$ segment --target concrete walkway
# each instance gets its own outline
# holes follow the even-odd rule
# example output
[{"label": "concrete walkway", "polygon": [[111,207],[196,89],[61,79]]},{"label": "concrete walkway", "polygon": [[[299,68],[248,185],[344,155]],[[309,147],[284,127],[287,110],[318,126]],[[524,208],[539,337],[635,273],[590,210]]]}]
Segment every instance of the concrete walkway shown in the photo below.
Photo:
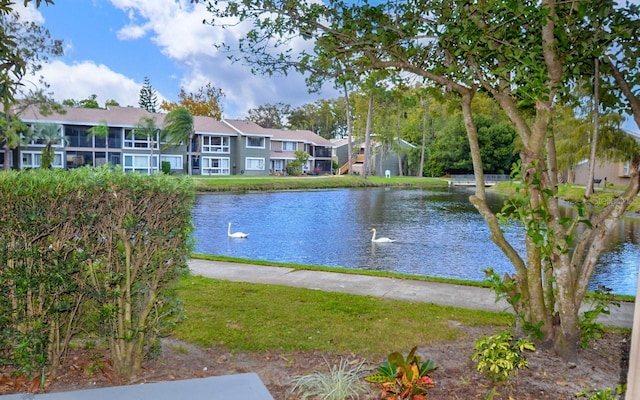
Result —
[{"label": "concrete walkway", "polygon": [[[271,284],[298,287],[333,292],[340,292],[400,300],[431,303],[448,306],[491,311],[511,311],[510,306],[504,300],[496,303],[494,292],[489,289],[451,284],[402,279],[319,271],[299,270],[283,267],[264,266],[196,259],[192,259],[189,264],[193,274],[229,281]],[[620,307],[611,307],[611,315],[602,315],[599,321],[607,325],[628,328],[632,327],[634,308],[634,303],[623,302]]]},{"label": "concrete walkway", "polygon": [[232,399],[245,400],[274,400],[256,373],[233,375],[215,376],[206,378],[182,380],[121,386],[81,390],[66,392],[35,394],[16,394],[0,396],[1,400],[168,400],[191,399],[222,400]]}]

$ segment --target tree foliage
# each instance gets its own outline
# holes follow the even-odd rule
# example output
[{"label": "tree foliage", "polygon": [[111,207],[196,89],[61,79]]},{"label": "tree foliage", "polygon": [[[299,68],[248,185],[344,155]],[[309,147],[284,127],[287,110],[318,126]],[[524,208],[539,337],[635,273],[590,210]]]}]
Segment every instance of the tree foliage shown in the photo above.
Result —
[{"label": "tree foliage", "polygon": [[288,118],[288,128],[293,129],[310,130],[327,139],[346,136],[346,106],[344,97],[336,99],[325,99],[317,101],[313,103],[305,104],[291,111]]},{"label": "tree foliage", "polygon": [[[31,75],[37,75],[41,68],[42,63],[47,62],[49,57],[62,55],[62,41],[52,39],[49,31],[44,27],[33,22],[23,22],[13,8],[13,2],[3,1],[0,4],[0,61],[0,99],[2,103],[4,116],[4,126],[0,140],[5,153],[4,166],[5,170],[9,169],[13,163],[11,159],[11,150],[20,144],[20,140],[15,137],[16,132],[20,132],[22,127],[13,128],[11,125],[16,119],[9,116],[10,112],[18,116],[27,107],[32,104],[38,104],[42,113],[49,113],[53,109],[59,110],[58,105],[41,89],[37,90],[27,89],[24,80]],[[53,4],[49,1],[35,1],[37,7],[42,3]],[[41,77],[39,82],[46,86]],[[20,104],[16,103],[21,98]],[[25,5],[30,2],[26,0]]]},{"label": "tree foliage", "polygon": [[283,129],[287,126],[289,117],[292,113],[290,104],[280,103],[273,104],[267,104],[261,105],[248,111],[247,120],[251,121],[265,128],[279,129]]},{"label": "tree foliage", "polygon": [[163,136],[167,142],[175,145],[186,144],[187,146],[187,152],[188,174],[192,175],[191,149],[191,145],[194,135],[194,126],[193,116],[187,108],[183,107],[179,107],[170,111],[167,115],[164,120]]},{"label": "tree foliage", "polygon": [[86,108],[90,108],[95,109],[100,108],[99,104],[97,100],[97,94],[93,94],[85,99],[81,100],[67,99],[63,100],[62,105],[69,107]]},{"label": "tree foliage", "polygon": [[145,77],[144,80],[143,85],[140,91],[139,98],[139,106],[144,109],[155,114],[158,110],[158,102],[156,90],[151,85],[149,77]]},{"label": "tree foliage", "polygon": [[222,90],[214,87],[211,83],[207,83],[205,86],[201,87],[194,93],[187,93],[183,87],[178,95],[179,99],[179,103],[163,101],[160,107],[169,112],[181,107],[186,109],[194,116],[208,116],[218,120],[222,118],[222,106],[220,102],[224,95]]},{"label": "tree foliage", "polygon": [[[15,2],[7,0],[1,0],[0,5],[0,61],[0,99],[6,112],[15,101],[20,89],[20,84],[28,73],[36,73],[40,68],[41,63],[46,61],[50,55],[62,55],[62,42],[58,40],[51,40],[49,30],[33,22],[22,22],[13,7]],[[35,0],[34,2],[37,8],[42,4],[53,4],[53,0]],[[25,6],[32,1],[27,0],[23,2]]]}]

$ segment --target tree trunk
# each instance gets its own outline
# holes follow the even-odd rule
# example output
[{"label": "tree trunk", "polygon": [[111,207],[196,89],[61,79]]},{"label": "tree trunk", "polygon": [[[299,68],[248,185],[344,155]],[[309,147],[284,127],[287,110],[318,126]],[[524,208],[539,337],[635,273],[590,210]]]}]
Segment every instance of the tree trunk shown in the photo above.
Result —
[{"label": "tree trunk", "polygon": [[[193,136],[193,134],[190,134],[188,138],[187,151],[187,163],[188,161],[187,169],[188,175],[191,176],[192,174],[192,160],[191,151]],[[200,173],[202,174],[202,167]]]},{"label": "tree trunk", "polygon": [[353,171],[352,167],[353,163],[353,150],[352,131],[351,108],[350,110],[349,93],[348,88],[346,83],[342,86],[344,87],[345,99],[347,130],[347,138],[348,142],[347,147],[348,172],[348,175],[353,175]]},{"label": "tree trunk", "polygon": [[422,177],[424,176],[424,170],[425,154],[426,148],[427,126],[427,117],[428,119],[427,113],[428,107],[427,100],[426,97],[423,101],[424,110],[423,108],[422,132],[421,153],[419,172],[417,176]]},{"label": "tree trunk", "polygon": [[597,57],[594,62],[595,73],[594,78],[593,112],[593,134],[591,144],[591,150],[589,160],[589,168],[587,180],[587,184],[584,196],[588,199],[594,192],[595,167],[596,159],[596,153],[598,137],[599,123],[599,101],[598,97],[599,83],[599,61]]},{"label": "tree trunk", "polygon": [[403,176],[402,159],[401,155],[402,153],[401,139],[400,138],[401,132],[400,125],[402,112],[398,117],[396,128],[397,153],[398,171],[398,176]]},{"label": "tree trunk", "polygon": [[13,153],[9,143],[9,139],[6,132],[7,132],[10,126],[10,115],[8,111],[9,107],[5,104],[4,108],[5,112],[6,125],[5,132],[5,136],[4,141],[5,139],[4,150],[4,156],[3,169],[6,171],[10,170],[13,159]]},{"label": "tree trunk", "polygon": [[362,178],[366,179],[369,171],[370,156],[371,150],[371,128],[373,108],[374,98],[373,89],[371,91],[369,99],[367,116],[365,132],[365,150],[363,167]]},{"label": "tree trunk", "polygon": [[400,154],[397,155],[398,167],[398,176],[403,176],[404,174],[402,163],[402,158]]},{"label": "tree trunk", "polygon": [[6,171],[10,170],[13,159],[13,152],[8,143],[5,143],[4,150],[4,160],[3,169]]}]

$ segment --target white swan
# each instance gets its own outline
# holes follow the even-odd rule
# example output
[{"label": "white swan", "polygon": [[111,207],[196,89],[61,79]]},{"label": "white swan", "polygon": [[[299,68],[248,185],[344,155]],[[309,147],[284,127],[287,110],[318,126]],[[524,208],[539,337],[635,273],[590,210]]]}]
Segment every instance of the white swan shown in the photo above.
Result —
[{"label": "white swan", "polygon": [[228,227],[228,237],[233,238],[247,238],[248,236],[248,234],[241,232],[236,232],[232,233],[231,230],[231,222],[229,222]]},{"label": "white swan", "polygon": [[377,229],[373,228],[370,230],[374,233],[373,234],[371,241],[377,243],[388,243],[395,242],[395,240],[387,237],[384,237],[376,238],[376,230]]}]

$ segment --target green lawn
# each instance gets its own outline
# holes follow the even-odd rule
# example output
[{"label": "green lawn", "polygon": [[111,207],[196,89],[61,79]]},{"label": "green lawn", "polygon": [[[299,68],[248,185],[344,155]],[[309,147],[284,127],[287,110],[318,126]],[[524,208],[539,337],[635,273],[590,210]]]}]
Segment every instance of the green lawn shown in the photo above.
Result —
[{"label": "green lawn", "polygon": [[247,351],[251,352],[311,350],[339,353],[353,352],[373,357],[381,357],[392,351],[405,351],[417,345],[457,339],[465,333],[456,327],[456,323],[474,326],[492,325],[505,327],[514,322],[511,314],[478,311],[362,296],[272,285],[239,283],[192,276],[182,280],[177,294],[183,300],[187,318],[172,333],[177,339],[203,346],[222,346],[235,351]]}]

